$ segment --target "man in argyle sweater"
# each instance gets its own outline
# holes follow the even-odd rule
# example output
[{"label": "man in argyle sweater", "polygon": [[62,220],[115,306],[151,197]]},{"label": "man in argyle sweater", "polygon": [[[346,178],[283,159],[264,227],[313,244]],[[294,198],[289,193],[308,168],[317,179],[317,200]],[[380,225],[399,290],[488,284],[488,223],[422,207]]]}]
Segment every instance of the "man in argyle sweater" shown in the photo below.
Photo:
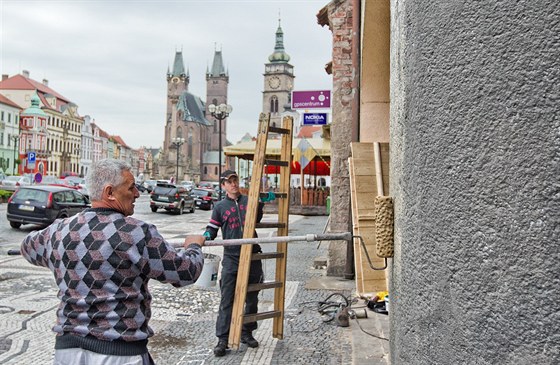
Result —
[{"label": "man in argyle sweater", "polygon": [[92,207],[72,217],[58,220],[43,230],[30,233],[22,242],[21,253],[31,264],[47,267],[53,271],[58,288],[59,305],[56,324],[53,329],[56,334],[54,364],[154,364],[147,350],[148,339],[154,332],[148,325],[151,315],[151,295],[148,289],[148,280],[153,279],[179,287],[194,283],[201,274],[204,261],[201,247],[204,243],[204,236],[190,236],[185,239],[184,249],[177,251],[161,236],[154,225],[130,217],[134,211],[134,201],[140,196],[128,163],[107,158],[93,164],[86,179],[86,183],[92,202]]}]

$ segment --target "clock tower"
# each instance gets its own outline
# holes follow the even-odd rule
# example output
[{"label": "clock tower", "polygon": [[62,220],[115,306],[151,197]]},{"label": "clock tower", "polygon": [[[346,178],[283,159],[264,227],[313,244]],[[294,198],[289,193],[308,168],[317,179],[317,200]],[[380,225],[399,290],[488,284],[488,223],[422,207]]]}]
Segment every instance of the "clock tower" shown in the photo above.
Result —
[{"label": "clock tower", "polygon": [[270,122],[272,126],[281,126],[281,115],[286,105],[291,105],[291,94],[294,84],[294,67],[288,63],[291,57],[284,51],[283,34],[279,18],[279,24],[276,33],[276,42],[274,52],[268,57],[269,63],[265,64],[263,102],[263,112],[271,114]]}]

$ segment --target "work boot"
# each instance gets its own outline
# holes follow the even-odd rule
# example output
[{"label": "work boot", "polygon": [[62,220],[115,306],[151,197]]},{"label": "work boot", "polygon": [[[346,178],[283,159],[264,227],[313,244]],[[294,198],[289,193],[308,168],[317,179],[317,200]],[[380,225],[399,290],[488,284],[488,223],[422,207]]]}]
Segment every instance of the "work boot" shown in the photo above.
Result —
[{"label": "work boot", "polygon": [[259,345],[258,341],[253,337],[251,333],[246,333],[241,335],[241,342],[248,345],[248,347],[255,348],[257,348]]},{"label": "work boot", "polygon": [[218,343],[214,349],[214,355],[217,357],[221,357],[225,355],[226,355],[226,350],[228,347],[228,341],[226,340],[220,339]]}]

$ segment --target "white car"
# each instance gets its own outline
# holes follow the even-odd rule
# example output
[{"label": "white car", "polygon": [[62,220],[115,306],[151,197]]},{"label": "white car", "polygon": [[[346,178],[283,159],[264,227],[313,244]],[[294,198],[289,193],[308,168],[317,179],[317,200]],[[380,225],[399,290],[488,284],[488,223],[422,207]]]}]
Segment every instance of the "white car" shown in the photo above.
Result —
[{"label": "white car", "polygon": [[0,187],[2,190],[13,191],[17,190],[20,186],[28,186],[32,184],[31,179],[27,176],[8,176],[2,181],[2,185]]}]

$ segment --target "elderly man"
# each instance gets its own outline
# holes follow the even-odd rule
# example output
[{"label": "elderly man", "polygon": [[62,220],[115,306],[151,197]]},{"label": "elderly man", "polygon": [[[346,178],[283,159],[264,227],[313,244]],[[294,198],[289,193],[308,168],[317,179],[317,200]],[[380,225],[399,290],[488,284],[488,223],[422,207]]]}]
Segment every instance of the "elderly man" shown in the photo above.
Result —
[{"label": "elderly man", "polygon": [[148,280],[153,279],[179,287],[194,283],[201,273],[204,260],[201,247],[204,243],[204,236],[190,236],[185,239],[184,249],[177,251],[161,236],[154,225],[130,217],[134,211],[134,202],[139,196],[130,165],[120,160],[106,159],[93,164],[86,179],[86,183],[93,206],[72,217],[58,220],[43,230],[30,233],[22,242],[21,253],[31,264],[47,267],[53,271],[58,288],[59,305],[56,324],[53,329],[56,334],[54,364],[136,364],[141,365],[154,364],[147,348],[148,338],[154,334],[148,324],[151,314],[150,304],[152,298],[148,288]]}]

